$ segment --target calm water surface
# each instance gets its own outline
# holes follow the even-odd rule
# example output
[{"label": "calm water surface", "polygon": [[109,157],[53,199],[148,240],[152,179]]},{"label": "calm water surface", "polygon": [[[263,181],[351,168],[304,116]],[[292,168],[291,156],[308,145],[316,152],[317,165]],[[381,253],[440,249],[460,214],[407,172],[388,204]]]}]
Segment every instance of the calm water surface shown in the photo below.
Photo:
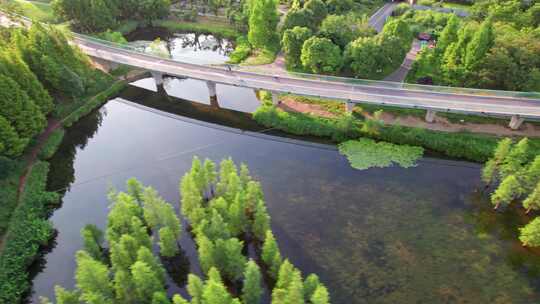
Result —
[{"label": "calm water surface", "polygon": [[[179,200],[178,181],[189,168],[193,155],[218,161],[230,155],[237,163],[245,162],[263,187],[274,230],[283,253],[305,273],[316,272],[329,288],[333,303],[534,303],[540,302],[538,278],[540,271],[538,258],[515,243],[516,227],[525,221],[512,210],[497,214],[492,212],[487,201],[479,192],[479,164],[426,157],[414,168],[378,168],[361,171],[352,169],[345,158],[330,146],[302,142],[256,133],[260,128],[249,119],[249,115],[229,109],[251,112],[259,105],[252,91],[218,86],[219,107],[210,104],[204,83],[192,80],[167,80],[166,89],[170,96],[157,92],[151,80],[142,80],[68,130],[62,146],[51,162],[49,189],[64,192],[62,206],[50,217],[58,233],[53,244],[34,267],[33,290],[28,302],[38,303],[38,296],[53,297],[54,285],[74,288],[75,253],[83,245],[78,231],[86,224],[95,224],[104,229],[108,212],[107,191],[111,186],[123,191],[126,178],[135,177],[158,190],[162,196],[178,208]],[[192,273],[200,273],[193,240],[184,232],[181,243]],[[170,282],[169,292],[185,293],[184,286]],[[187,102],[178,98],[189,99],[200,103]]]}]

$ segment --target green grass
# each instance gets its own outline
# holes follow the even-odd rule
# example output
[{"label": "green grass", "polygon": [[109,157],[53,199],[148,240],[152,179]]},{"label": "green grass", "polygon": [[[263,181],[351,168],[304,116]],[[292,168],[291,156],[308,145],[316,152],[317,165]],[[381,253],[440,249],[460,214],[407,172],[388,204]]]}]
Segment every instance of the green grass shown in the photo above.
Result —
[{"label": "green grass", "polygon": [[21,197],[20,205],[16,208],[10,220],[8,233],[0,259],[0,303],[19,303],[22,297],[30,287],[28,268],[38,255],[40,246],[46,245],[52,236],[54,231],[52,225],[46,218],[51,207],[60,200],[58,194],[45,191],[48,169],[48,162],[36,162],[27,178],[25,190]]},{"label": "green grass", "polygon": [[447,8],[457,9],[459,10],[466,11],[469,12],[472,6],[470,5],[458,3],[448,2],[443,2],[442,5],[442,7]]},{"label": "green grass", "polygon": [[255,50],[257,51],[252,51],[252,54],[241,63],[241,65],[250,66],[257,65],[261,65],[273,63],[276,57],[276,53],[272,51],[268,50]]},{"label": "green grass", "polygon": [[8,227],[9,222],[17,201],[17,190],[19,183],[19,178],[22,174],[24,170],[24,162],[15,160],[10,160],[2,158],[0,161],[0,167],[3,176],[0,177],[0,236],[3,236]]},{"label": "green grass", "polygon": [[[351,115],[341,116],[337,119],[325,118],[299,113],[289,113],[268,105],[263,105],[255,112],[253,117],[259,123],[267,127],[273,127],[280,130],[297,135],[310,135],[328,138],[336,142],[340,142],[347,139],[366,137],[391,143],[422,147],[431,151],[454,158],[463,159],[478,162],[485,162],[490,157],[500,138],[495,136],[484,135],[467,132],[450,133],[396,125],[383,126],[376,134],[365,134],[359,130],[363,122]],[[540,139],[530,139],[530,153],[534,155],[540,154]]]},{"label": "green grass", "polygon": [[188,22],[169,20],[160,20],[155,22],[154,21],[154,25],[164,27],[174,32],[194,32],[204,34],[210,34],[230,39],[235,39],[241,35],[233,28],[229,25],[224,23],[217,23],[208,21],[203,23],[204,22]]},{"label": "green grass", "polygon": [[11,0],[9,1],[15,4],[19,13],[31,19],[43,22],[54,23],[56,18],[54,16],[53,11],[51,5],[47,3],[37,2],[31,1],[33,2],[22,0]]},{"label": "green grass", "polygon": [[42,147],[40,152],[39,155],[40,159],[44,159],[45,160],[49,159],[54,155],[61,143],[65,134],[65,133],[64,129],[60,128],[52,132],[47,140]]}]

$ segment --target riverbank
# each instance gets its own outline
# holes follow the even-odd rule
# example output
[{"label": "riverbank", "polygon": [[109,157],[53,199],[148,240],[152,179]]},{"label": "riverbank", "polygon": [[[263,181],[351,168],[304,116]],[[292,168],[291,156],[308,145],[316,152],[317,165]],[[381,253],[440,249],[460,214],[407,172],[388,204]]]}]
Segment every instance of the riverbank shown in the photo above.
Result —
[{"label": "riverbank", "polygon": [[11,168],[5,178],[0,180],[3,196],[8,204],[3,204],[0,213],[4,223],[9,223],[1,227],[2,236],[0,240],[0,303],[19,303],[30,287],[28,269],[38,255],[41,247],[47,245],[54,233],[54,229],[47,219],[52,209],[56,208],[60,198],[57,193],[46,191],[47,177],[49,170],[49,163],[45,160],[53,156],[62,141],[64,133],[63,128],[67,128],[117,94],[130,82],[131,78],[122,76],[117,81],[111,82],[109,88],[93,96],[77,102],[78,107],[60,119],[53,117],[49,118],[49,124],[45,131],[35,139],[34,144],[28,148],[26,153],[18,159],[10,161],[6,160],[3,166]]},{"label": "riverbank", "polygon": [[[380,126],[370,130],[362,127],[371,119],[373,111],[365,111],[358,107],[350,115],[345,113],[342,103],[333,102],[328,103],[323,101],[302,97],[293,97],[288,95],[279,107],[275,107],[267,102],[256,111],[253,116],[256,121],[266,127],[271,127],[297,135],[303,135],[318,136],[328,138],[338,143],[347,139],[353,139],[361,137],[365,137],[397,144],[420,146],[430,151],[449,157],[484,163],[492,154],[501,136],[473,133],[465,129],[452,132],[440,130],[434,130],[413,126],[408,126],[395,119],[388,124],[388,114]],[[540,138],[531,138],[532,153],[540,153]]]}]

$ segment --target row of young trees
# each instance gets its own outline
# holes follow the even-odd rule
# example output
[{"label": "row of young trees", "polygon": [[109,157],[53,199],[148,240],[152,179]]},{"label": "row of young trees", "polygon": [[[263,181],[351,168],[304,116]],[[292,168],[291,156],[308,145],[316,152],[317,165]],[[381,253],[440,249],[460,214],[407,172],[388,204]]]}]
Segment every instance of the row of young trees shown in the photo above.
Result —
[{"label": "row of young trees", "polygon": [[[523,199],[522,205],[526,210],[527,215],[531,210],[540,210],[540,155],[531,155],[529,148],[529,142],[527,138],[521,139],[518,143],[514,144],[511,139],[507,138],[500,141],[495,150],[492,158],[487,161],[482,171],[482,179],[488,187],[495,185],[497,186],[491,195],[491,201],[496,210],[501,206],[506,206],[516,200]],[[538,217],[522,228],[520,230],[520,239],[524,246],[540,246],[540,221]]]},{"label": "row of young trees", "polygon": [[[198,158],[194,158],[192,168],[182,179],[180,188],[182,192],[182,213],[188,218],[197,243],[200,263],[206,279],[193,274],[187,275],[187,289],[190,301],[177,294],[170,298],[166,294],[166,276],[177,282],[176,275],[186,275],[175,270],[183,255],[178,245],[182,230],[181,224],[172,205],[164,201],[153,188],[144,186],[134,178],[127,181],[127,193],[111,191],[108,197],[112,204],[105,233],[92,225],[85,226],[81,232],[85,249],[77,252],[76,289],[69,291],[59,286],[55,287],[56,303],[61,304],[89,303],[100,304],[114,303],[161,304],[259,304],[262,300],[265,279],[275,286],[272,293],[272,304],[328,304],[330,295],[314,273],[303,280],[301,273],[287,260],[282,258],[278,245],[270,229],[270,218],[267,214],[260,185],[252,179],[246,166],[242,165],[239,173],[231,159],[223,160],[218,173],[213,162],[206,160],[202,165]],[[248,260],[244,255],[245,243],[239,239],[252,241],[259,245],[260,258]],[[159,247],[159,257],[152,252],[156,234]],[[42,298],[42,304],[51,303],[48,299]]]},{"label": "row of young trees", "polygon": [[320,0],[309,0],[301,7],[291,9],[284,20],[282,27],[282,48],[285,54],[286,64],[289,69],[307,70],[314,73],[337,74],[341,72],[363,78],[382,78],[400,65],[411,46],[413,36],[407,24],[399,19],[392,20],[386,24],[382,32],[378,34],[368,25],[367,18],[360,18],[353,14],[338,14],[345,11],[331,7],[331,2],[324,2]]},{"label": "row of young trees", "polygon": [[[424,49],[419,55],[411,71],[411,79],[415,81],[429,78],[435,84],[465,87],[472,87],[521,91],[540,91],[540,32],[537,26],[518,21],[532,10],[540,9],[538,5],[528,8],[514,5],[517,1],[492,0],[486,9],[487,15],[483,14],[475,20],[461,20],[455,16],[450,19],[441,34],[434,49]],[[513,13],[512,17],[505,13],[511,7]],[[489,3],[483,0],[483,6]]]},{"label": "row of young trees", "polygon": [[[247,261],[242,252],[248,242],[253,242],[260,251],[260,261],[271,286],[274,281],[275,286],[272,292],[272,303],[294,304],[299,303],[311,303],[316,304],[329,303],[329,294],[316,275],[311,274],[304,281],[301,274],[288,260],[283,258],[270,227],[270,217],[267,212],[260,184],[252,179],[246,166],[242,164],[239,170],[231,159],[225,159],[220,163],[219,174],[215,168],[215,164],[207,159],[202,164],[198,158],[194,158],[191,169],[182,179],[180,186],[182,197],[182,212],[189,221],[197,243],[201,267],[206,274],[216,268],[231,286],[238,286],[240,281],[244,277],[242,292],[243,303],[248,304],[260,303],[262,294],[260,283],[262,274],[254,260]],[[247,281],[248,274],[255,279]]]},{"label": "row of young trees", "polygon": [[72,26],[77,30],[85,32],[101,32],[113,28],[120,22],[124,20],[135,20],[144,22],[151,25],[154,20],[168,16],[170,5],[170,0],[124,0],[120,1],[116,0],[54,0],[52,4],[55,15],[60,19],[70,21]]},{"label": "row of young trees", "polygon": [[31,139],[46,127],[46,116],[54,109],[53,97],[62,96],[68,98],[84,95],[88,83],[92,82],[91,71],[88,59],[78,50],[70,46],[64,33],[53,27],[34,24],[29,30],[21,29],[3,29],[0,38],[0,155],[11,157],[20,155]]}]

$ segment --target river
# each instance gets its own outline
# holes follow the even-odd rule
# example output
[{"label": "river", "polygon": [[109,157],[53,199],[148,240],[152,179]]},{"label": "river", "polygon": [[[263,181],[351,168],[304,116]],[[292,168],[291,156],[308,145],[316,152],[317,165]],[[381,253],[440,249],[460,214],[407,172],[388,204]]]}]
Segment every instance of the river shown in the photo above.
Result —
[{"label": "river", "polygon": [[[127,178],[134,177],[157,189],[164,198],[179,208],[178,181],[189,168],[194,155],[219,161],[226,157],[248,165],[252,174],[262,184],[275,233],[283,254],[305,273],[316,272],[328,287],[333,303],[529,303],[540,301],[540,262],[537,256],[522,248],[516,241],[516,227],[522,221],[513,209],[495,214],[480,189],[480,164],[430,157],[421,158],[417,167],[406,169],[397,167],[354,170],[334,146],[289,138],[257,126],[246,112],[253,112],[259,104],[253,91],[218,85],[219,108],[210,105],[205,84],[199,81],[170,79],[165,82],[168,95],[157,92],[151,78],[134,84],[103,106],[68,129],[61,147],[51,161],[48,190],[63,192],[62,205],[50,216],[57,233],[53,243],[33,267],[33,289],[28,302],[37,303],[39,295],[53,298],[55,284],[74,288],[75,252],[83,246],[79,232],[86,223],[105,227],[108,210],[107,191],[112,187],[124,191]],[[194,244],[188,233],[183,233],[181,245],[188,259],[190,272],[200,273]],[[171,283],[168,291],[185,293],[183,286]]]}]

